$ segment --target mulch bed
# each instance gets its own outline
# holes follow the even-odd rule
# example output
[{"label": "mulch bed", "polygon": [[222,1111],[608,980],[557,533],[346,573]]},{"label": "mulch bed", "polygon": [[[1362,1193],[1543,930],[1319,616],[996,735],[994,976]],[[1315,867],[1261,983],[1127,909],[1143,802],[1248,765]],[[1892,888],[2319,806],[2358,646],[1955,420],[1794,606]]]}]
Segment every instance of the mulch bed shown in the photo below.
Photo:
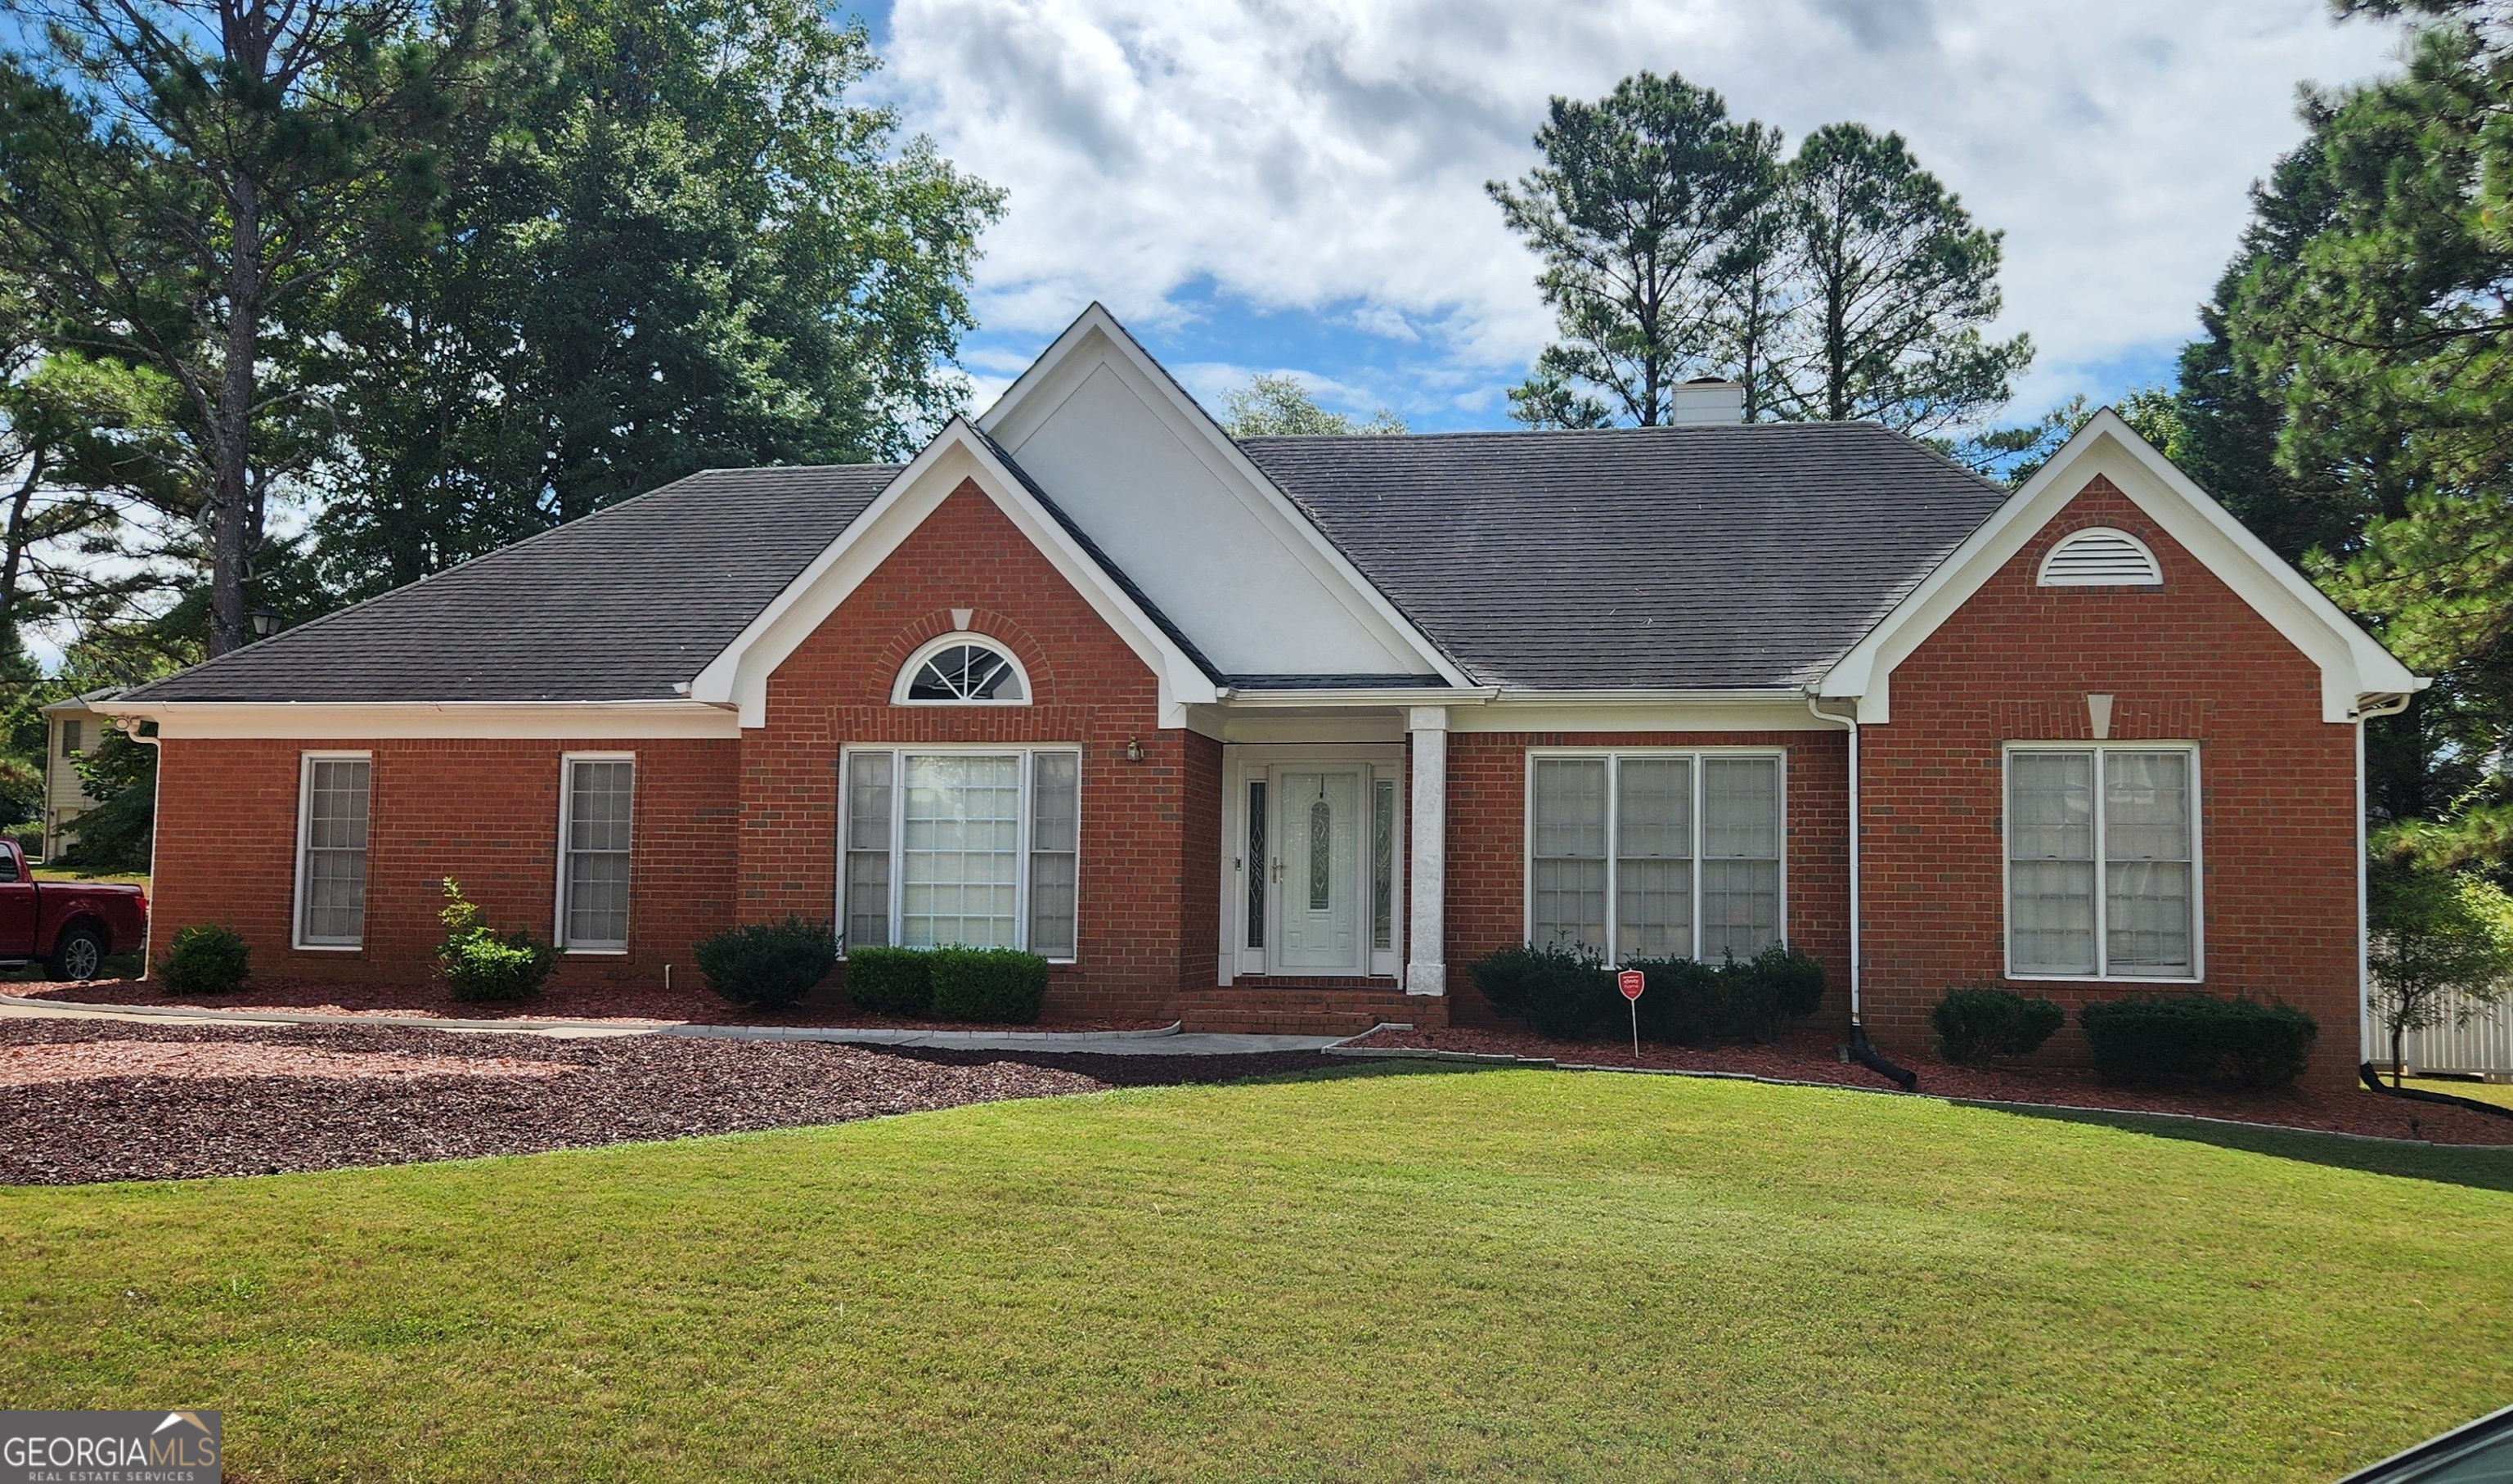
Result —
[{"label": "mulch bed", "polygon": [[[1929,1057],[1891,1057],[1918,1074],[1918,1092],[1935,1097],[2157,1113],[2175,1113],[2272,1125],[2447,1143],[2513,1145],[2513,1120],[2450,1106],[2403,1102],[2357,1088],[2343,1093],[2299,1088],[2271,1092],[2109,1086],[2088,1069],[2057,1067],[1966,1068]],[[1871,1089],[1890,1087],[1876,1073],[1839,1057],[1837,1035],[1808,1032],[1766,1046],[1688,1048],[1643,1043],[1637,1063],[1628,1041],[1571,1042],[1549,1039],[1522,1029],[1456,1025],[1438,1029],[1377,1032],[1347,1045],[1364,1049],[1419,1048],[1555,1061],[1564,1063],[1729,1073]]]},{"label": "mulch bed", "polygon": [[[507,1154],[838,1122],[993,1101],[1097,1091],[1117,1086],[1210,1082],[1348,1064],[1308,1052],[1226,1057],[1116,1056],[877,1049],[819,1042],[750,1042],[657,1035],[575,1039],[355,1026],[236,1026],[30,1018],[0,1020],[0,1069],[15,1066],[27,1074],[0,1081],[0,1183],[52,1184],[264,1174]],[[210,1076],[169,1073],[168,1059],[189,1054],[219,1069]]]},{"label": "mulch bed", "polygon": [[[387,1019],[537,1020],[602,1020],[644,1023],[750,1024],[813,1027],[983,1029],[968,1023],[904,1019],[859,1012],[835,985],[822,985],[790,1010],[775,1011],[733,1004],[709,991],[693,969],[670,990],[633,986],[555,987],[529,1001],[506,1003],[457,1002],[438,985],[363,984],[256,977],[234,995],[222,1000],[173,998],[153,982],[118,980],[0,985],[0,991],[26,998],[66,1003],[375,1016]],[[1170,1019],[1058,1018],[1050,1015],[1034,1024],[1008,1028],[1063,1031],[1155,1029],[1173,1023]]]}]

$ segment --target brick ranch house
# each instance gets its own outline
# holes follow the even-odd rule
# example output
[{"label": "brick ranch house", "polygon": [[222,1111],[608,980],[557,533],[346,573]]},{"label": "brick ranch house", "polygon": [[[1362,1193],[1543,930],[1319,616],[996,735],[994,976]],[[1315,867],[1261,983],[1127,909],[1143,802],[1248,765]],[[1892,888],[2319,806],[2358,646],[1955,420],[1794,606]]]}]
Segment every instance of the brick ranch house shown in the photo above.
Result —
[{"label": "brick ranch house", "polygon": [[1782,937],[1827,962],[1835,1024],[1858,1020],[1885,1053],[1925,1045],[1927,1011],[1949,984],[2008,983],[2064,1002],[2183,986],[2283,997],[2321,1019],[2318,1082],[2349,1076],[2362,992],[2362,723],[2424,685],[2113,415],[2103,414],[2014,493],[1874,424],[1740,424],[1733,386],[1688,386],[1670,428],[1233,440],[1096,304],[977,421],[954,420],[908,464],[708,471],[98,705],[156,725],[161,763],[152,947],[180,925],[223,921],[244,933],[265,974],[413,981],[428,973],[441,877],[458,876],[496,923],[554,935],[566,983],[654,984],[716,930],[789,913],[838,920],[851,943],[1017,943],[1052,960],[1051,1012],[1183,1018],[1192,1028],[1322,1028],[1484,1017],[1464,965],[1501,944],[1571,938],[1621,956],[1748,954]]}]

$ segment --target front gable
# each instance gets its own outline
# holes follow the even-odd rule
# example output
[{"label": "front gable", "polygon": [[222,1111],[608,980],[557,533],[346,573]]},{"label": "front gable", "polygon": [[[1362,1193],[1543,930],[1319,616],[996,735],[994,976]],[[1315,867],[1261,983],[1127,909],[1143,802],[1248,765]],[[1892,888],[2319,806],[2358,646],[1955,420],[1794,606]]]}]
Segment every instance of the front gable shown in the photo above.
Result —
[{"label": "front gable", "polygon": [[979,421],[981,426],[1225,676],[1408,677],[1436,673],[1454,687],[1472,684],[1266,478],[1102,308],[1095,303]]},{"label": "front gable", "polygon": [[1855,699],[1859,722],[1873,726],[1891,722],[1893,672],[2030,547],[2037,561],[2055,537],[2054,522],[2069,530],[2101,523],[2093,516],[2073,521],[2066,514],[2089,491],[2119,501],[2233,594],[2319,671],[2321,719],[2336,725],[2354,721],[2372,700],[2422,690],[2428,682],[2413,673],[2107,408],[2098,415],[1834,666],[1817,686],[1822,697]]},{"label": "front gable", "polygon": [[[737,708],[742,728],[765,726],[770,677],[826,622],[852,595],[957,495],[981,497],[1146,666],[1157,682],[1160,726],[1184,726],[1187,706],[1216,701],[1215,683],[1195,654],[1128,589],[1128,583],[1036,496],[973,426],[957,419],[691,683],[692,700]],[[987,550],[962,553],[975,568],[988,562]]]}]

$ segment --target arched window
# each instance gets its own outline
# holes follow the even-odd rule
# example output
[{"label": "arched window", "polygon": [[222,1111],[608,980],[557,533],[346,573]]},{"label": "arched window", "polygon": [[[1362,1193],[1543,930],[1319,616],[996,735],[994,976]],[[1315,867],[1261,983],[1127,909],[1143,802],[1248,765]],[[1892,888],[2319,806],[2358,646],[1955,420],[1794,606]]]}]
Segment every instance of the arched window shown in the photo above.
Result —
[{"label": "arched window", "polygon": [[980,636],[957,632],[924,646],[902,666],[894,693],[893,703],[948,705],[1027,704],[1031,699],[1024,671],[1007,648]]},{"label": "arched window", "polygon": [[2076,532],[2059,541],[2044,558],[2037,582],[2044,586],[2098,585],[2161,585],[2161,570],[2151,550],[2134,535],[2114,528],[2094,527]]}]

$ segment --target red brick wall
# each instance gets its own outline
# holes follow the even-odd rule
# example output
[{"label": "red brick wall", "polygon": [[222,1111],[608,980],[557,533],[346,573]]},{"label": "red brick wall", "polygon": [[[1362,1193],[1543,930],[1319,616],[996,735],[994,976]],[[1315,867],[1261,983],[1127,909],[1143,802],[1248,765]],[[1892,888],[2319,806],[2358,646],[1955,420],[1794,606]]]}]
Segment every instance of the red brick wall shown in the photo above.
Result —
[{"label": "red brick wall", "polygon": [[1778,747],[1786,752],[1783,810],[1788,932],[1791,942],[1823,960],[1828,970],[1825,1017],[1846,1019],[1847,917],[1846,733],[1790,731],[1768,733],[1453,733],[1449,739],[1446,935],[1452,1020],[1461,1023],[1488,1022],[1492,1015],[1473,986],[1465,966],[1477,957],[1526,939],[1525,881],[1527,756],[1530,747]]},{"label": "red brick wall", "polygon": [[[162,742],[151,921],[152,956],[177,928],[215,921],[232,926],[247,938],[259,975],[411,983],[426,978],[440,934],[441,880],[451,874],[499,930],[521,927],[546,939],[554,930],[560,756],[571,750],[636,754],[629,952],[569,957],[558,972],[558,983],[659,983],[664,963],[691,964],[690,944],[721,929],[732,918],[737,746],[731,740],[555,741],[427,740],[248,741],[176,739]],[[371,830],[365,946],[357,951],[300,950],[291,947],[300,755],[307,751],[371,752]]]},{"label": "red brick wall", "polygon": [[[1219,746],[1204,737],[1159,727],[1157,680],[1149,668],[975,484],[963,484],[780,665],[769,682],[766,726],[742,737],[738,910],[744,921],[835,910],[839,748],[848,743],[966,742],[1067,742],[1083,748],[1078,963],[1051,976],[1051,1014],[1154,1015],[1169,1012],[1180,987],[1212,987],[1217,929]],[[951,631],[953,608],[975,609],[971,627],[1010,647],[1029,675],[1033,703],[1017,707],[898,707],[889,703],[898,669],[921,643]],[[1142,763],[1126,760],[1129,742],[1140,743]]]},{"label": "red brick wall", "polygon": [[[1927,1012],[1949,984],[2002,982],[2004,955],[2001,742],[2092,738],[2086,694],[2114,695],[2113,740],[2192,740],[2200,745],[2205,989],[2279,997],[2311,1011],[2323,1028],[2311,1076],[2325,1086],[2351,1082],[2357,1054],[2354,729],[2323,722],[2316,666],[2106,481],[2097,478],[1893,674],[1893,722],[1863,732],[1865,1022],[1882,1050],[1913,1052],[1928,1044]],[[2163,587],[2045,588],[2034,585],[2042,556],[2065,534],[2098,524],[2134,532],[2153,549],[2165,576]],[[2044,1055],[2068,1060],[2086,1055],[2072,1012],[2087,999],[2139,992],[2136,984],[2020,983],[2070,1008],[2071,1024]]]}]

